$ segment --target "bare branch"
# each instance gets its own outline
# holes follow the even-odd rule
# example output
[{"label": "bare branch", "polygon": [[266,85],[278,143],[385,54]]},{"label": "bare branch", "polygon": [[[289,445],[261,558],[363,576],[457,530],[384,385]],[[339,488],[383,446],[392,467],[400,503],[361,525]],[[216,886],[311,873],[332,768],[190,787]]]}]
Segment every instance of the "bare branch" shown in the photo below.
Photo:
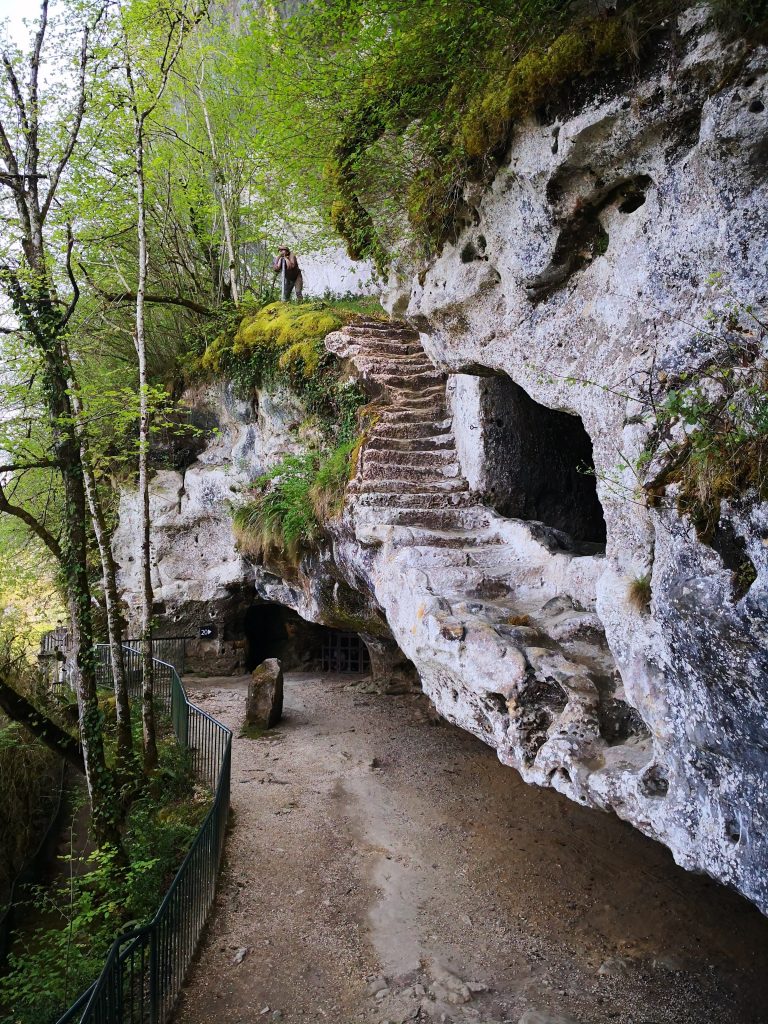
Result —
[{"label": "bare branch", "polygon": [[73,152],[82,123],[86,102],[86,73],[88,46],[90,27],[86,26],[83,32],[80,54],[77,96],[72,123],[65,148],[52,174],[49,187],[41,209],[41,220],[45,220],[63,172]]},{"label": "bare branch", "polygon": [[77,305],[80,295],[80,289],[72,268],[72,254],[74,243],[74,239],[71,224],[67,223],[66,269],[72,288],[72,297],[70,301],[63,317],[60,330],[63,330],[73,314]]},{"label": "bare branch", "polygon": [[39,71],[42,49],[48,22],[48,0],[42,0],[41,7],[39,28],[36,34],[34,48],[30,63],[29,95],[30,103],[30,128],[36,133],[38,124],[39,106]]},{"label": "bare branch", "polygon": [[21,521],[40,539],[59,562],[63,561],[63,551],[57,539],[27,510],[20,506],[11,503],[8,499],[1,483],[0,485],[0,511],[13,516]]},{"label": "bare branch", "polygon": [[22,472],[33,469],[46,468],[56,468],[58,464],[51,460],[42,460],[23,464],[10,464],[0,465],[0,473],[15,472]]},{"label": "bare branch", "polygon": [[[182,297],[166,296],[147,294],[143,297],[147,303],[173,305],[188,309],[202,316],[214,316],[213,310],[193,300]],[[120,293],[108,293],[94,286],[101,297],[110,302],[116,304],[135,303],[137,297],[135,292],[127,291]]]},{"label": "bare branch", "polygon": [[18,192],[22,189],[22,181],[17,160],[7,135],[5,127],[0,118],[0,152],[8,170],[8,183],[11,188]]},{"label": "bare branch", "polygon": [[14,103],[19,116],[24,133],[28,136],[30,130],[30,126],[26,107],[20,87],[14,71],[12,63],[6,52],[2,53],[2,61],[5,68],[6,76],[10,86]]},{"label": "bare branch", "polygon": [[[188,18],[186,11],[187,7],[185,2],[183,12],[172,21],[169,17],[169,30],[167,36],[163,55],[159,63],[161,76],[158,88],[150,104],[140,114],[140,120],[142,125],[153,112],[159,103],[166,89],[170,75],[183,47],[186,36],[190,29],[200,22],[204,16],[204,10],[197,11],[192,18]],[[175,46],[171,46],[175,29],[178,30]]]}]

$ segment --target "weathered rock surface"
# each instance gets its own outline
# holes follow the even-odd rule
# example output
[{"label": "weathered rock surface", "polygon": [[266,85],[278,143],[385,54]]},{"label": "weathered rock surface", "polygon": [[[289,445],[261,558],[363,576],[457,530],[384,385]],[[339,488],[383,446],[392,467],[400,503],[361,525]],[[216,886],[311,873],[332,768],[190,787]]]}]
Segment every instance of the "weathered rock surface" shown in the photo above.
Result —
[{"label": "weathered rock surface", "polygon": [[251,681],[248,686],[246,706],[246,721],[249,726],[264,729],[273,728],[281,719],[283,711],[283,696],[284,684],[282,667],[278,659],[267,659],[253,670]]},{"label": "weathered rock surface", "polygon": [[[673,493],[656,509],[639,502],[633,469],[648,440],[648,426],[639,421],[638,393],[655,374],[678,375],[699,366],[707,312],[724,300],[708,279],[717,270],[735,299],[765,310],[768,299],[768,196],[765,167],[768,139],[766,51],[724,42],[706,23],[703,9],[692,9],[679,20],[678,57],[625,92],[596,96],[580,109],[553,112],[553,123],[520,125],[506,161],[487,192],[467,195],[471,223],[429,268],[403,268],[388,300],[419,325],[425,350],[436,365],[459,375],[454,398],[454,423],[463,473],[488,499],[488,465],[482,436],[498,429],[490,413],[482,414],[487,379],[460,373],[504,375],[542,407],[577,416],[589,435],[607,537],[605,555],[582,558],[545,550],[528,525],[508,523],[501,554],[515,565],[508,581],[516,601],[526,595],[526,586],[552,586],[562,601],[561,621],[542,623],[531,608],[533,628],[544,627],[541,641],[528,640],[523,660],[504,672],[499,655],[468,656],[461,688],[436,662],[433,650],[447,641],[421,627],[410,643],[430,650],[421,658],[407,646],[440,710],[467,727],[486,732],[491,743],[529,779],[614,811],[669,845],[679,863],[733,884],[767,910],[768,806],[766,731],[768,664],[768,509],[747,494],[741,504],[722,502],[720,525],[731,530],[754,564],[755,579],[741,595],[727,557],[698,540],[691,523],[676,510]],[[552,638],[578,648],[590,628],[603,632],[614,666],[611,699],[637,710],[612,739],[602,730],[600,705],[607,688],[576,676],[551,648]],[[593,207],[609,242],[553,288],[541,287],[560,239],[580,210]],[[630,580],[650,573],[652,598],[648,612],[632,605]],[[509,715],[482,712],[480,691],[486,686],[507,700]],[[570,622],[569,604],[593,624]],[[456,635],[455,646],[469,650],[469,640]],[[633,201],[621,199],[631,185]]]},{"label": "weathered rock surface", "polygon": [[[395,687],[410,687],[414,680],[414,670],[395,643],[385,619],[370,590],[351,572],[342,573],[330,550],[314,554],[300,573],[289,563],[264,568],[243,557],[237,549],[231,526],[230,505],[250,482],[268,470],[286,454],[299,451],[307,436],[302,427],[307,413],[290,393],[259,391],[249,403],[236,397],[232,385],[224,384],[187,397],[197,414],[215,422],[216,428],[191,464],[157,471],[151,481],[152,571],[156,615],[162,635],[188,636],[186,669],[211,675],[243,672],[246,657],[245,620],[248,609],[258,602],[276,603],[293,609],[305,620],[362,634],[369,650],[373,677]],[[137,543],[138,506],[136,492],[125,489],[121,495],[118,524],[113,545],[120,572],[120,586],[135,628],[138,618],[140,555]]]},{"label": "weathered rock surface", "polygon": [[[726,556],[701,541],[670,495],[654,507],[641,500],[635,466],[650,437],[638,401],[659,373],[679,375],[698,365],[705,314],[721,299],[708,276],[718,270],[738,301],[768,306],[768,115],[759,99],[768,92],[767,52],[722,42],[695,8],[680,19],[676,51],[625,92],[608,90],[575,107],[552,112],[553,123],[520,125],[506,161],[487,190],[469,189],[467,227],[429,267],[399,267],[386,301],[419,328],[363,322],[329,337],[327,344],[381,395],[381,413],[363,449],[344,519],[332,527],[322,552],[305,558],[299,568],[254,566],[237,555],[226,518],[230,484],[252,478],[294,434],[247,426],[247,409],[229,415],[225,430],[183,474],[158,473],[153,495],[157,596],[168,619],[191,624],[200,614],[234,622],[233,605],[256,597],[289,605],[307,619],[354,629],[382,649],[381,666],[412,663],[439,713],[490,743],[529,782],[553,787],[585,805],[613,811],[670,848],[678,862],[731,884],[768,911],[768,746],[768,509],[752,496],[721,506],[721,519],[754,565],[754,579],[741,594]],[[586,208],[599,224],[608,245],[555,264],[561,243]],[[126,592],[136,593],[131,496],[124,496],[117,545]],[[650,607],[633,602],[631,582],[650,575]],[[593,473],[588,487],[577,464]]]}]

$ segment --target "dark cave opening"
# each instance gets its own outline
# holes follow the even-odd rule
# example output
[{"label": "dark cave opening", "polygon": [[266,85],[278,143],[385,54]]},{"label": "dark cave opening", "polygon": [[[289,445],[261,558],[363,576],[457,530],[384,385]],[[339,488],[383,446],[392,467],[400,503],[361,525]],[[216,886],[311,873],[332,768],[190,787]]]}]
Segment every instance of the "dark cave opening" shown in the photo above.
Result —
[{"label": "dark cave opening", "polygon": [[305,620],[292,609],[279,604],[263,603],[250,605],[245,614],[243,627],[245,643],[245,666],[249,672],[268,657],[280,659],[284,671],[304,671],[362,673],[370,671],[370,655],[362,638],[356,633],[334,629]]},{"label": "dark cave opening", "polygon": [[579,416],[545,407],[534,400],[510,378],[498,376],[485,380],[482,400],[486,470],[486,500],[499,514],[512,518],[540,521],[566,533],[576,542],[605,546],[606,526],[597,492],[591,440]]}]

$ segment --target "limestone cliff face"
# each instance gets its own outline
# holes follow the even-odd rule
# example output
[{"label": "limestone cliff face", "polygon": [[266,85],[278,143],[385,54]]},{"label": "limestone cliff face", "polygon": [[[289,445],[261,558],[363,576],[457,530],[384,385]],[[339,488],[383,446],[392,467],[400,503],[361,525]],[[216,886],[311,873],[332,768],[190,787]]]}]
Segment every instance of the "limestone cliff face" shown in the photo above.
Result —
[{"label": "limestone cliff face", "polygon": [[[745,594],[734,579],[733,546],[702,544],[689,520],[677,512],[672,488],[657,509],[647,507],[639,495],[636,469],[650,430],[639,415],[655,382],[699,368],[707,342],[697,332],[723,297],[706,282],[717,271],[735,297],[765,310],[768,296],[768,64],[764,48],[748,52],[722,41],[696,10],[680,19],[680,53],[626,93],[594,97],[583,109],[547,124],[530,123],[518,131],[507,158],[488,191],[468,191],[468,226],[432,265],[411,276],[404,267],[389,292],[388,305],[420,326],[424,348],[435,364],[457,376],[454,424],[466,476],[481,491],[499,475],[489,464],[500,452],[482,434],[499,430],[492,409],[508,419],[503,400],[488,394],[497,384],[475,374],[501,374],[543,407],[579,416],[592,443],[597,489],[606,524],[607,544],[597,576],[594,607],[619,673],[624,697],[647,725],[648,737],[607,750],[615,770],[596,767],[589,785],[591,797],[667,843],[679,861],[735,885],[766,909],[768,805],[766,712],[768,704],[768,508],[746,495],[742,502],[722,502],[720,528],[752,562],[754,580]],[[632,605],[629,580],[650,573],[652,597],[648,614]],[[568,793],[572,786],[555,773],[551,783]]]},{"label": "limestone cliff face", "polygon": [[[292,609],[308,621],[361,633],[367,642],[375,676],[402,684],[413,675],[394,642],[372,594],[351,574],[343,575],[329,549],[305,558],[300,569],[288,563],[263,567],[240,555],[231,528],[231,507],[244,487],[268,470],[286,454],[300,450],[311,440],[302,429],[307,412],[290,393],[259,391],[250,402],[238,399],[229,383],[185,396],[197,418],[209,424],[208,439],[190,465],[156,471],[150,485],[153,594],[159,635],[192,637],[187,647],[187,666],[208,675],[244,672],[247,658],[244,623],[247,610],[256,602],[276,603]],[[120,571],[119,583],[132,627],[138,630],[140,589],[140,551],[137,537],[138,508],[136,491],[126,490],[121,493],[118,525],[112,545]],[[209,638],[199,636],[202,626],[213,630]]]},{"label": "limestone cliff face", "polygon": [[[440,713],[483,739],[530,782],[554,787],[584,804],[613,811],[670,847],[679,863],[733,885],[768,911],[768,736],[768,508],[749,493],[722,505],[715,537],[705,544],[678,506],[673,485],[653,504],[643,489],[661,467],[640,457],[652,439],[647,407],[663,381],[700,368],[707,315],[728,289],[741,302],[768,307],[768,55],[720,40],[695,10],[680,20],[679,46],[628,91],[608,90],[545,124],[520,125],[504,165],[487,189],[468,189],[466,227],[430,266],[400,266],[392,277],[386,303],[411,326],[357,325],[329,337],[326,344],[380,396],[381,414],[364,447],[342,519],[330,528],[321,552],[306,556],[299,567],[253,565],[236,553],[226,502],[297,440],[290,428],[302,413],[287,397],[260,395],[256,407],[234,402],[225,390],[210,396],[221,431],[187,470],[159,472],[152,489],[156,597],[166,622],[186,631],[204,621],[219,621],[219,636],[197,652],[213,669],[234,670],[241,659],[237,622],[253,598],[287,604],[309,620],[356,629],[366,637],[379,672],[402,671],[405,654]],[[126,596],[136,593],[132,497],[124,494],[116,546]],[[633,580],[650,579],[650,605],[638,600]]]}]

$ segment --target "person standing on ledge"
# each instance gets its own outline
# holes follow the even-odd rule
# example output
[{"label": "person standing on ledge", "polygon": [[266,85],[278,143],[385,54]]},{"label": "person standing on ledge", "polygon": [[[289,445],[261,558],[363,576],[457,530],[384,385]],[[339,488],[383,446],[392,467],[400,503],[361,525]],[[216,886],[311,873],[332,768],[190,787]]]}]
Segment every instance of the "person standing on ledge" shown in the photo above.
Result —
[{"label": "person standing on ledge", "polygon": [[288,246],[284,245],[278,249],[278,255],[274,262],[273,268],[275,277],[281,273],[281,301],[289,301],[295,287],[297,301],[301,301],[303,297],[303,277],[296,256],[292,254]]}]

